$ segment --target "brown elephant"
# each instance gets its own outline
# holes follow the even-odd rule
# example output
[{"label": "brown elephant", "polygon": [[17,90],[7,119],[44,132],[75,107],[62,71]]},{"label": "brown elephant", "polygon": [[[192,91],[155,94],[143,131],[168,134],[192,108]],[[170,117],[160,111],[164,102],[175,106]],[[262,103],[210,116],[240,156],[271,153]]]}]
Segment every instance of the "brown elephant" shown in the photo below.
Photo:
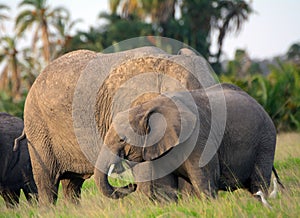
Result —
[{"label": "brown elephant", "polygon": [[[114,114],[145,101],[149,100],[163,92],[168,91],[197,89],[215,84],[215,80],[209,73],[209,68],[204,59],[185,49],[178,55],[170,55],[156,47],[144,47],[111,54],[99,54],[91,51],[81,50],[69,53],[53,61],[45,69],[37,78],[29,92],[26,100],[24,112],[25,130],[29,145],[29,150],[32,160],[34,177],[39,191],[39,201],[43,203],[56,202],[59,182],[61,182],[65,197],[76,203],[79,199],[83,181],[99,170],[94,167],[102,144],[100,139],[104,137],[111,124]],[[119,198],[127,195],[132,189],[117,189],[100,182],[99,174],[96,174],[95,179],[100,190],[107,196],[114,198]]]},{"label": "brown elephant", "polygon": [[[119,156],[130,161],[135,180],[144,182],[159,178],[166,175],[175,175],[191,184],[196,195],[215,196],[219,190],[234,190],[238,188],[244,188],[254,194],[261,190],[266,193],[269,187],[273,167],[276,177],[278,177],[273,166],[276,142],[276,132],[273,122],[263,108],[254,99],[241,89],[231,84],[222,84],[199,90],[165,93],[149,101],[119,113],[115,118],[105,137],[104,143],[107,147],[106,152],[102,149],[99,156],[99,163],[108,165],[105,169],[113,164],[118,164]],[[107,177],[105,172],[96,172],[101,174],[102,183],[106,184]],[[104,164],[102,160],[104,155],[108,157]],[[110,151],[113,155],[108,155]]]},{"label": "brown elephant", "polygon": [[14,140],[21,135],[24,127],[23,120],[19,118],[3,112],[0,112],[0,193],[4,199],[7,207],[13,206],[19,202],[20,192],[22,188],[24,193],[27,200],[31,201],[32,197],[36,197],[37,193],[37,188],[33,179],[32,169],[26,139],[22,139],[20,142],[20,147],[15,151],[13,150],[14,144]]}]

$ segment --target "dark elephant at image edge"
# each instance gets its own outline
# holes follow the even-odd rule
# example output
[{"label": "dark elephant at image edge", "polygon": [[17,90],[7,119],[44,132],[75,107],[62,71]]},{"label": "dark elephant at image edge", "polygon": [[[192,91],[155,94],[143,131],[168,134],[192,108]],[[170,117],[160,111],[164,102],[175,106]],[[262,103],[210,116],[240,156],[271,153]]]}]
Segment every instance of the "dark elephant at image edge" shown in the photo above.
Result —
[{"label": "dark elephant at image edge", "polygon": [[31,201],[33,197],[36,198],[37,192],[37,188],[33,179],[32,168],[29,154],[27,144],[26,138],[21,140],[19,147],[16,151],[13,150],[14,144],[15,139],[19,137],[22,133],[24,127],[23,120],[6,113],[0,111],[0,192],[5,201],[7,207],[11,207],[18,203],[19,203],[20,191],[23,190],[25,196],[28,201]]}]

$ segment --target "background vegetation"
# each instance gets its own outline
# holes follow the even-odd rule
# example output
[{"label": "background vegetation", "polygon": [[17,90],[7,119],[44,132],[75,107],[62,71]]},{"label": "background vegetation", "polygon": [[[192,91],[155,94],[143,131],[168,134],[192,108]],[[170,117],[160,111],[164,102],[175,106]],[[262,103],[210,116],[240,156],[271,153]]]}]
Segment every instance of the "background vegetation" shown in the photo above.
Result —
[{"label": "background vegetation", "polygon": [[[35,79],[42,70],[50,61],[67,52],[78,49],[86,49],[101,51],[114,43],[130,38],[140,36],[154,35],[168,37],[184,42],[194,48],[206,58],[220,76],[220,82],[230,82],[238,85],[258,100],[271,116],[279,131],[300,130],[299,92],[300,82],[300,43],[295,43],[289,48],[286,54],[269,61],[253,61],[244,50],[237,50],[234,60],[221,62],[223,41],[228,33],[239,31],[243,24],[254,11],[249,2],[242,0],[166,0],[162,1],[152,0],[109,0],[110,12],[99,12],[99,19],[104,21],[102,25],[90,27],[89,31],[75,31],[76,24],[82,20],[73,20],[67,8],[59,7],[53,8],[47,0],[20,0],[18,8],[19,12],[15,18],[9,17],[10,8],[4,4],[0,4],[0,22],[5,22],[9,19],[15,19],[15,32],[7,34],[3,29],[0,33],[0,111],[5,111],[13,114],[22,117],[24,104],[27,93]],[[209,51],[211,44],[211,37],[212,31],[218,35],[218,51],[214,54]],[[24,45],[24,37],[31,37],[31,44]]]},{"label": "background vegetation", "polygon": [[[0,110],[22,117],[24,104],[27,93],[36,78],[42,70],[50,61],[67,52],[78,49],[88,49],[96,51],[100,51],[115,43],[132,37],[154,35],[168,37],[184,42],[194,48],[206,58],[220,77],[220,82],[230,82],[236,84],[253,96],[267,111],[274,121],[279,131],[300,130],[300,113],[298,109],[300,105],[299,89],[300,85],[300,43],[295,43],[288,49],[286,54],[268,61],[252,60],[244,50],[237,50],[235,59],[230,61],[222,61],[222,47],[224,39],[228,33],[239,31],[243,24],[254,11],[249,2],[241,0],[166,0],[162,1],[152,0],[109,0],[110,12],[99,12],[99,18],[105,24],[90,27],[89,31],[75,30],[76,24],[82,20],[73,20],[67,8],[59,7],[53,8],[47,0],[20,0],[17,17],[9,17],[10,8],[4,4],[0,4],[0,19],[3,23],[10,19],[15,20],[15,32],[8,33],[2,28],[0,32]],[[211,34],[213,30],[218,36],[218,51],[213,55],[209,50],[211,43]],[[31,42],[24,45],[24,39]]]}]

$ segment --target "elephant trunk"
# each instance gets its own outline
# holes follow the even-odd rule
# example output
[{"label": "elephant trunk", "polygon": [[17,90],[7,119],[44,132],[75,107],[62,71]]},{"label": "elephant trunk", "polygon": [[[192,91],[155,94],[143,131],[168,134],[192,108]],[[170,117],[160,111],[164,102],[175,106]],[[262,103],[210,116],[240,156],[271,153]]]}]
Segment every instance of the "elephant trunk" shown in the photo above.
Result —
[{"label": "elephant trunk", "polygon": [[[101,151],[99,156],[97,162],[94,172],[94,177],[99,190],[101,192],[106,196],[110,198],[117,199],[122,198],[135,191],[136,187],[137,186],[127,186],[119,188],[118,188],[111,186],[108,180],[108,172],[111,165],[120,162],[120,158],[118,156],[114,155],[111,154],[107,156],[108,153],[106,152]],[[107,157],[110,156],[110,158]],[[106,155],[103,154],[105,153]]]}]

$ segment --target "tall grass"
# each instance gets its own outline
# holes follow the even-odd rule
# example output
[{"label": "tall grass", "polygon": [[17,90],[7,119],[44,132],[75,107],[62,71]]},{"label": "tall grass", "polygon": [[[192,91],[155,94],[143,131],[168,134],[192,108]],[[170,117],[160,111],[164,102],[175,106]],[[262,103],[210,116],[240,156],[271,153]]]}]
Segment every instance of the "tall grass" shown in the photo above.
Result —
[{"label": "tall grass", "polygon": [[0,217],[64,217],[62,218],[75,217],[299,217],[300,211],[300,133],[287,133],[278,135],[278,143],[275,158],[275,165],[283,183],[287,188],[281,191],[277,199],[269,199],[269,203],[273,206],[272,211],[265,207],[255,199],[247,191],[241,190],[233,192],[219,192],[218,199],[198,199],[192,196],[183,196],[178,203],[158,203],[152,202],[145,197],[136,193],[129,196],[124,199],[118,200],[108,199],[99,193],[92,179],[86,181],[83,186],[81,204],[79,205],[73,205],[65,202],[60,189],[59,195],[59,199],[56,206],[44,207],[44,208],[37,205],[28,205],[23,195],[19,207],[12,209],[6,209],[3,199],[0,199]]}]

